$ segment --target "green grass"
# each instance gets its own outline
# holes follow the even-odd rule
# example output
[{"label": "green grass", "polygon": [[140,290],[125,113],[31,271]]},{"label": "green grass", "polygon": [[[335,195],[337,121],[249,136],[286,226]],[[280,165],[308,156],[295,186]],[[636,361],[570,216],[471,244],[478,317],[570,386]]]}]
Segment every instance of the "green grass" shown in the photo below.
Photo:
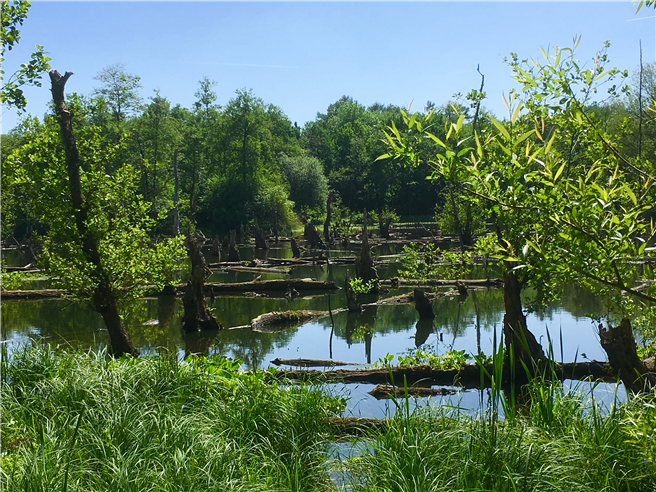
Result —
[{"label": "green grass", "polygon": [[312,388],[264,382],[264,374],[239,374],[238,362],[222,359],[193,359],[183,362],[164,357],[113,360],[104,354],[60,352],[35,347],[21,350],[2,362],[2,483],[4,491],[122,491],[327,490],[331,485],[323,450],[328,436],[322,420],[340,409],[342,403]]},{"label": "green grass", "polygon": [[533,384],[525,401],[513,418],[499,419],[490,412],[482,416],[471,417],[455,411],[435,408],[409,414],[402,411],[387,429],[369,434],[370,451],[344,463],[350,477],[357,477],[352,484],[352,491],[564,491],[614,492],[621,491],[656,491],[656,413],[653,396],[633,397],[630,401],[602,410],[595,400],[576,391],[565,393],[560,385],[538,382]]},{"label": "green grass", "polygon": [[211,491],[215,490],[282,491],[324,491],[338,488],[330,479],[331,470],[343,471],[352,491],[656,491],[656,406],[653,394],[633,397],[616,405],[602,408],[587,391],[564,391],[561,385],[538,379],[511,402],[497,387],[490,390],[488,410],[476,416],[458,409],[434,408],[411,410],[407,400],[397,401],[398,411],[388,427],[359,439],[359,456],[339,462],[330,459],[332,437],[324,418],[340,413],[344,401],[324,395],[320,388],[276,383],[262,373],[240,373],[237,360],[192,358],[184,362],[165,357],[113,360],[105,354],[60,351],[34,346],[3,356],[1,382],[1,478],[3,491]]}]

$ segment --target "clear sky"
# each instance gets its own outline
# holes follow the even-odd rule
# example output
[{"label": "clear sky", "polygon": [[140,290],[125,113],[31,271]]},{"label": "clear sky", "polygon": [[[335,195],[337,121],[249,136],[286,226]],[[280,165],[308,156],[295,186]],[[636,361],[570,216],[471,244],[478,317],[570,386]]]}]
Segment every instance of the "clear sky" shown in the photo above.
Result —
[{"label": "clear sky", "polygon": [[[583,36],[577,52],[579,60],[587,64],[607,39],[611,41],[609,55],[612,65],[634,72],[639,66],[639,43],[641,39],[644,63],[655,60],[656,26],[653,9],[643,8],[637,15],[635,5],[628,0],[620,2],[181,2],[33,2],[17,48],[6,53],[5,72],[9,74],[28,58],[36,43],[45,46],[54,69],[76,73],[67,83],[67,90],[89,95],[100,83],[92,78],[109,64],[124,63],[126,71],[141,77],[141,95],[146,101],[156,89],[173,103],[191,108],[200,78],[207,76],[217,82],[215,89],[220,105],[227,103],[239,88],[253,89],[256,96],[281,108],[291,120],[301,126],[346,94],[367,107],[376,102],[421,108],[427,100],[443,105],[457,92],[465,93],[480,86],[477,64],[485,75],[486,107],[501,117],[506,116],[501,94],[513,85],[503,58],[514,51],[522,58],[539,57],[539,47],[571,46],[574,35]],[[51,98],[47,74],[42,88],[27,88],[28,112],[42,117]],[[6,132],[19,121],[15,111],[2,109],[2,132]]]}]

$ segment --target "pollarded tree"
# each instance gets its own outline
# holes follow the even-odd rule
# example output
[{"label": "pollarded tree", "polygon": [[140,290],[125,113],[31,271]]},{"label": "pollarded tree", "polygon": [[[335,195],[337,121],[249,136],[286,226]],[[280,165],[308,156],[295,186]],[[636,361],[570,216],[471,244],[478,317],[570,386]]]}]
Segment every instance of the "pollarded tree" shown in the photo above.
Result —
[{"label": "pollarded tree", "polygon": [[172,280],[172,272],[182,252],[180,238],[154,243],[148,235],[155,223],[146,214],[148,206],[137,192],[138,180],[134,168],[128,164],[118,167],[111,176],[106,173],[106,161],[111,162],[120,150],[120,145],[103,143],[98,127],[86,126],[79,129],[77,141],[73,133],[72,117],[64,98],[64,86],[71,73],[62,76],[53,70],[50,74],[56,117],[47,116],[43,124],[34,119],[24,134],[25,144],[9,156],[14,168],[23,170],[16,178],[28,184],[32,194],[33,213],[48,227],[48,232],[42,237],[43,249],[42,261],[46,270],[60,286],[66,288],[73,296],[88,300],[93,308],[102,316],[109,333],[112,353],[116,356],[138,353],[131,340],[120,313],[121,301],[139,294],[147,284],[161,287]]}]

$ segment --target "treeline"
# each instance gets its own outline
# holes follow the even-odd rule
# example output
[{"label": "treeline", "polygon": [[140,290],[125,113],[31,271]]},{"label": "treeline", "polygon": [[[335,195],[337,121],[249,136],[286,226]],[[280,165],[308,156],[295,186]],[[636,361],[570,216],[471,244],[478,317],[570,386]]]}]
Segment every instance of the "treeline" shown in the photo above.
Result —
[{"label": "treeline", "polygon": [[[465,208],[458,200],[448,200],[454,191],[443,177],[430,180],[436,144],[429,140],[416,142],[415,166],[406,165],[403,161],[379,157],[385,153],[384,131],[404,125],[399,106],[375,104],[367,108],[345,95],[301,128],[291,122],[280,107],[264,102],[250,91],[240,90],[224,105],[218,104],[211,79],[200,80],[193,108],[172,107],[170,101],[157,91],[145,103],[138,97],[139,77],[125,72],[123,65],[114,65],[97,74],[98,87],[91,95],[70,94],[67,99],[72,110],[75,134],[94,145],[86,159],[99,160],[108,176],[129,165],[135,181],[133,191],[142,197],[157,234],[172,234],[175,184],[174,157],[178,175],[181,228],[182,233],[198,228],[207,235],[225,235],[230,230],[257,225],[267,233],[288,231],[306,220],[323,221],[328,193],[333,192],[332,210],[335,220],[356,215],[365,209],[378,214],[411,216],[436,214],[444,231],[453,233],[465,228],[467,239],[484,227],[485,213]],[[56,118],[50,112],[41,120],[29,116],[2,138],[3,237],[21,239],[45,230],[40,218],[43,196],[24,166],[26,160],[36,169],[49,170],[39,142],[59,132]],[[608,104],[589,106],[589,116],[596,119],[604,130],[619,136],[625,154],[634,157],[654,155],[656,138],[653,124],[646,124],[648,103],[654,96],[655,64],[643,67],[641,88]],[[487,112],[479,105],[485,94],[474,90],[467,96],[437,107],[431,102],[413,115],[420,121],[432,110],[431,133],[445,139],[446,122],[456,122],[463,113],[464,134],[473,134],[473,120],[483,130],[491,125]],[[57,138],[49,138],[52,153],[63,155],[63,147]]]},{"label": "treeline", "polygon": [[[124,71],[120,64],[106,69],[95,78],[101,83],[92,95],[70,94],[67,99],[73,112],[74,132],[85,140],[96,142],[98,154],[86,157],[101,160],[108,175],[128,164],[132,167],[137,183],[136,191],[148,205],[148,215],[157,222],[156,232],[169,235],[172,230],[175,183],[174,158],[175,153],[179,187],[179,205],[182,233],[197,228],[207,234],[225,234],[230,230],[257,224],[267,232],[277,228],[288,231],[302,220],[322,220],[329,191],[334,191],[333,213],[337,216],[367,209],[373,211],[394,210],[406,215],[430,214],[439,196],[439,188],[425,179],[431,172],[427,163],[416,169],[406,169],[389,160],[375,162],[384,151],[383,130],[399,117],[399,107],[377,105],[367,108],[344,96],[302,129],[291,123],[280,107],[265,102],[250,91],[240,90],[223,106],[218,104],[212,81],[206,78],[200,81],[193,108],[174,106],[157,91],[144,105],[138,98],[139,78]],[[41,120],[29,116],[2,138],[3,235],[19,239],[43,228],[36,213],[41,197],[34,180],[25,175],[22,162],[49,158],[34,153],[36,141],[59,131],[56,119],[50,112]],[[64,146],[52,138],[52,152],[62,155]]]}]

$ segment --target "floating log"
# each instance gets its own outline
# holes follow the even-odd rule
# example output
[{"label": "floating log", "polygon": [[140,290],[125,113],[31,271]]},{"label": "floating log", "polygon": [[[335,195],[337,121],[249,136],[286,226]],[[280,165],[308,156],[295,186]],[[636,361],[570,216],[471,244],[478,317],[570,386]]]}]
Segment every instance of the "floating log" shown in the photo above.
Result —
[{"label": "floating log", "polygon": [[442,396],[456,394],[458,391],[454,389],[441,387],[439,388],[416,386],[410,386],[406,388],[388,385],[382,385],[380,384],[367,393],[379,400],[394,398],[404,398],[407,390],[407,396],[420,397]]},{"label": "floating log", "polygon": [[[350,370],[342,369],[323,371],[311,369],[280,370],[275,373],[276,378],[298,380],[307,382],[383,384],[387,385],[391,384],[412,386],[418,383],[435,386],[458,386],[465,389],[481,389],[481,368],[475,364],[464,364],[459,369],[443,370],[424,365],[404,367],[354,369]],[[592,362],[576,363],[554,364],[555,376],[561,380],[569,379],[576,380],[586,379],[601,380],[608,382],[616,382],[616,374],[608,363]],[[490,387],[490,380],[486,375],[483,379],[484,388]],[[493,367],[489,365],[484,367],[488,374],[493,374]]]},{"label": "floating log", "polygon": [[255,273],[266,273],[283,274],[288,275],[291,271],[291,269],[287,269],[275,267],[256,267],[234,266],[229,266],[224,269],[230,271],[240,272]]},{"label": "floating log", "polygon": [[0,295],[3,301],[8,300],[42,299],[55,298],[61,298],[66,296],[67,291],[60,289],[42,289],[38,290],[22,290],[2,291]]},{"label": "floating log", "polygon": [[324,311],[294,310],[296,311],[276,312],[276,311],[263,314],[253,319],[250,324],[252,331],[264,333],[269,333],[279,331],[286,328],[294,327],[300,325],[324,315]]},{"label": "floating log", "polygon": [[[398,279],[397,281],[399,286],[415,286],[420,285],[425,286],[448,287],[457,287],[458,284],[469,287],[503,287],[503,280],[499,278],[493,278],[491,279],[430,279],[426,280],[416,279]],[[393,286],[393,280],[384,280],[380,282],[384,286]]]},{"label": "floating log", "polygon": [[31,264],[29,264],[21,267],[13,266],[8,266],[4,267],[4,271],[7,273],[21,272],[26,273],[37,273],[42,271],[39,268],[35,267]]},{"label": "floating log", "polygon": [[330,367],[335,366],[358,365],[362,365],[362,363],[347,362],[331,360],[313,359],[298,358],[294,359],[284,359],[276,358],[270,362],[276,366],[285,365],[299,367]]},{"label": "floating log", "polygon": [[205,283],[205,290],[216,293],[227,292],[242,292],[251,291],[255,292],[270,291],[285,291],[291,287],[299,291],[306,290],[335,290],[337,287],[334,282],[328,282],[309,279],[276,279],[272,280],[232,283]]}]

